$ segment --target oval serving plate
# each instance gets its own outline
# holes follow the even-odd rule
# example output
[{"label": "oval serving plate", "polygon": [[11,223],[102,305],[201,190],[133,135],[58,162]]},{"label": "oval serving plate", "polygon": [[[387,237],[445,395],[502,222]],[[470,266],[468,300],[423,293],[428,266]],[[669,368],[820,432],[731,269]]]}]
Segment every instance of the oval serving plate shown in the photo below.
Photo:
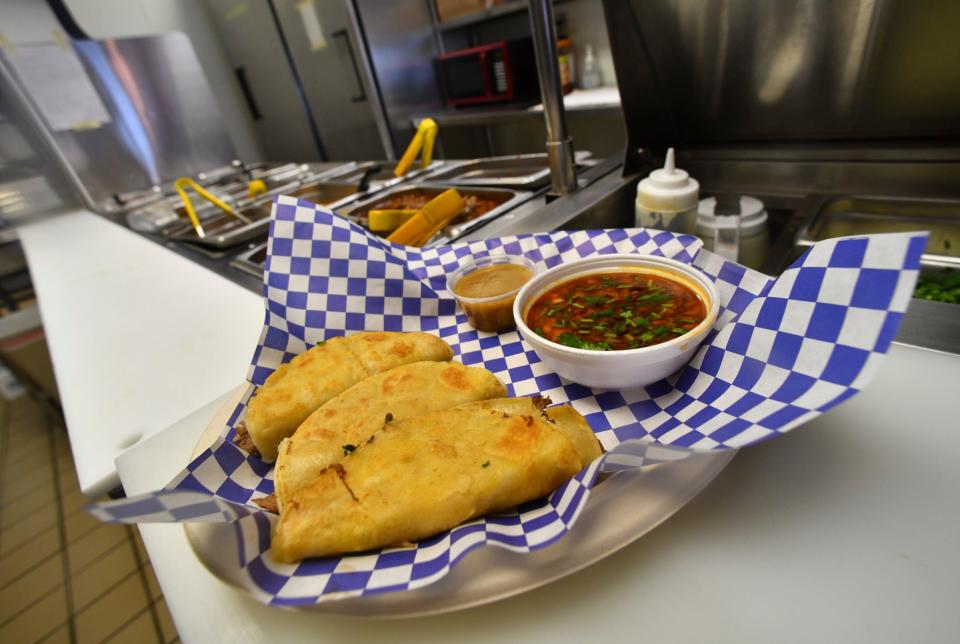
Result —
[{"label": "oval serving plate", "polygon": [[[367,618],[416,617],[446,613],[494,602],[534,589],[578,571],[616,552],[655,528],[675,513],[707,486],[735,456],[735,450],[724,450],[639,470],[618,472],[595,486],[581,516],[567,535],[551,546],[531,553],[515,553],[493,546],[481,547],[468,554],[440,580],[421,589],[326,601],[299,609]],[[232,525],[224,523],[185,523],[184,528],[192,548],[202,563],[221,580],[244,589],[234,550],[222,547],[232,536]],[[236,395],[224,404],[205,429],[191,457],[196,457],[215,441],[247,387],[240,386]]]}]

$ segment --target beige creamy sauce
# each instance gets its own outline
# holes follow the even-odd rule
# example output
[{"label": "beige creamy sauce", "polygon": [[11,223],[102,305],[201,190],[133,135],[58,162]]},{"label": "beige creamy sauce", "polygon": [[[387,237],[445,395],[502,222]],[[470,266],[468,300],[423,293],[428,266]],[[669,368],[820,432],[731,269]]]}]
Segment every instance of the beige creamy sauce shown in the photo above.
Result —
[{"label": "beige creamy sauce", "polygon": [[525,266],[507,263],[483,267],[465,275],[453,287],[454,292],[462,297],[475,298],[485,298],[500,295],[517,289],[527,282],[532,276],[531,270]]}]

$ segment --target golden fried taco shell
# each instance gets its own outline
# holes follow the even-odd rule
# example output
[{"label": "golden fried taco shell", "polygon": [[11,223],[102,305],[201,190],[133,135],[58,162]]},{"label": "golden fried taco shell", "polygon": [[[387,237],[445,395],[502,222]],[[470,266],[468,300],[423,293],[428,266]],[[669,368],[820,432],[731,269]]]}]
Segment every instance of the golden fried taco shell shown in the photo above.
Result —
[{"label": "golden fried taco shell", "polygon": [[545,408],[544,413],[567,437],[573,445],[585,466],[601,456],[604,451],[598,439],[583,416],[568,404]]},{"label": "golden fried taco shell", "polygon": [[461,405],[460,409],[490,409],[513,415],[525,415],[545,417],[566,435],[573,445],[585,466],[603,454],[603,450],[596,436],[583,416],[568,404],[547,407],[549,399],[538,396],[531,397],[505,398],[494,398],[470,404]]},{"label": "golden fried taco shell", "polygon": [[293,491],[315,480],[324,468],[339,461],[383,427],[388,416],[397,421],[470,402],[507,395],[505,387],[494,375],[485,369],[465,366],[457,362],[418,362],[400,366],[366,378],[327,402],[309,416],[297,429],[294,435],[281,444],[275,470],[275,491],[279,507],[282,511],[285,498]]},{"label": "golden fried taco shell", "polygon": [[447,361],[452,358],[452,349],[442,340],[428,333],[367,332],[344,337],[335,337],[297,356],[271,374],[249,403],[245,419],[246,429],[264,461],[273,462],[277,456],[277,448],[281,440],[291,435],[312,412],[334,397],[370,375],[408,363],[428,360]]},{"label": "golden fried taco shell", "polygon": [[[504,509],[547,495],[586,465],[565,431],[543,417],[529,399],[514,399],[521,402],[484,401],[389,423],[339,463],[327,467],[312,484],[295,491],[287,500],[273,534],[272,553],[281,562],[292,562],[308,557],[360,551],[421,539],[442,532],[474,517]],[[515,415],[503,410],[525,405],[536,413]]]}]

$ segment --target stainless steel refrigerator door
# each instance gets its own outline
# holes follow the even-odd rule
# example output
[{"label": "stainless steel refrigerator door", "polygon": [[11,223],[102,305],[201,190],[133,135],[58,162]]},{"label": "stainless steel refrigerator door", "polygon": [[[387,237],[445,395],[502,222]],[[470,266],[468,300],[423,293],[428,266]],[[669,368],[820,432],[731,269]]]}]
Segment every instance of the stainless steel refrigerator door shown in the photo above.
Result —
[{"label": "stainless steel refrigerator door", "polygon": [[207,0],[210,15],[222,40],[223,45],[243,94],[260,143],[267,160],[304,162],[323,160],[321,152],[312,136],[307,114],[298,97],[296,82],[285,58],[280,35],[277,30],[267,2],[244,2],[237,0]]},{"label": "stainless steel refrigerator door", "polygon": [[350,27],[349,17],[345,2],[310,0],[274,0],[280,23],[302,81],[304,90],[328,156],[331,160],[366,160],[383,158],[385,154],[375,120],[371,99],[372,84],[364,76],[364,69]]},{"label": "stainless steel refrigerator door", "polygon": [[432,1],[418,0],[352,0],[369,47],[370,63],[374,71],[395,147],[399,152],[404,150],[414,132],[412,122],[415,117],[440,111],[444,105],[434,66],[434,59],[440,52],[434,29],[429,6]]}]

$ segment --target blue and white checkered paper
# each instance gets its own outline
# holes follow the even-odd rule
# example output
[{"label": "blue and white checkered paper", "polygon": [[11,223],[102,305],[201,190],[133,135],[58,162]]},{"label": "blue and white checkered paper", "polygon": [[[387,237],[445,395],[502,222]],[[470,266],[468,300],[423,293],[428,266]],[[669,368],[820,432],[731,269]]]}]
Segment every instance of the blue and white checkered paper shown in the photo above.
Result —
[{"label": "blue and white checkered paper", "polygon": [[[865,236],[819,242],[779,278],[770,278],[703,251],[697,238],[641,228],[524,235],[423,249],[396,246],[312,204],[281,196],[275,203],[264,282],[266,323],[248,375],[251,385],[216,442],[161,491],[91,508],[104,521],[234,521],[238,559],[248,590],[263,602],[280,605],[306,605],[324,600],[423,587],[444,576],[467,552],[484,543],[526,553],[549,545],[564,535],[577,519],[600,472],[682,459],[703,451],[743,447],[791,430],[856,394],[876,372],[910,300],[926,239],[926,233]],[[585,416],[608,452],[547,498],[510,511],[477,519],[410,547],[304,561],[293,565],[277,563],[269,552],[269,532],[276,517],[249,504],[251,499],[273,492],[272,468],[229,442],[254,390],[278,366],[324,338],[364,330],[428,331],[448,341],[463,364],[484,366],[507,384],[512,395],[547,395],[556,403],[569,402]],[[515,331],[493,335],[472,330],[446,287],[446,276],[468,257],[498,253],[524,254],[543,269],[580,257],[603,253],[647,253],[691,262],[716,282],[721,298],[721,312],[709,338],[686,368],[663,381],[635,390],[595,392],[549,372]]]}]

